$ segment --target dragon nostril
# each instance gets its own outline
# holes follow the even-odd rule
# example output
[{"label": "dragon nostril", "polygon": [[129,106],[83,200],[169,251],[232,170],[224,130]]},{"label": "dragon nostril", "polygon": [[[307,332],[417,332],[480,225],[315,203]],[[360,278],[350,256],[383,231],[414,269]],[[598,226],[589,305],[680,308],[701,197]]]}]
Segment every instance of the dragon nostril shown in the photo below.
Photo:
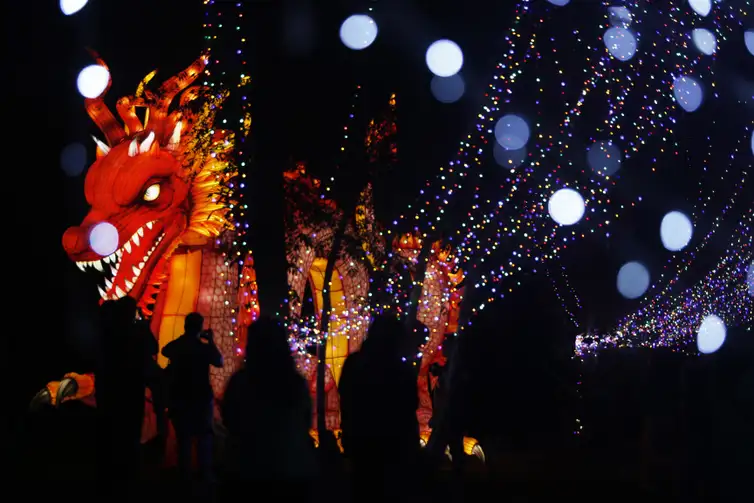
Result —
[{"label": "dragon nostril", "polygon": [[82,227],[69,227],[64,233],[62,239],[62,245],[66,252],[70,255],[81,253],[87,250],[88,246],[86,229]]}]

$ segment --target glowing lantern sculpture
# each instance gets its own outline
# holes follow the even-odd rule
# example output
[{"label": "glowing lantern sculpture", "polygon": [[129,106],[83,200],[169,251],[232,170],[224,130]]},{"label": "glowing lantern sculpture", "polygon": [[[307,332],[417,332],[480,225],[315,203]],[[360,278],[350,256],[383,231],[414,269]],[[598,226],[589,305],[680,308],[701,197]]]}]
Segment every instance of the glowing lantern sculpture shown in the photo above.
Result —
[{"label": "glowing lantern sculpture", "polygon": [[[192,85],[208,63],[204,55],[182,72],[166,81],[154,91],[147,88],[155,72],[150,73],[139,85],[135,94],[118,99],[116,108],[122,125],[103,102],[110,83],[99,97],[85,99],[86,111],[104,135],[104,141],[96,138],[97,159],[89,169],[85,181],[85,193],[92,208],[79,226],[68,228],[63,237],[63,248],[82,271],[92,268],[103,275],[103,284],[99,289],[102,301],[130,296],[136,300],[143,314],[151,318],[151,326],[161,347],[182,334],[184,316],[193,311],[204,313],[206,325],[218,333],[233,332],[232,312],[219,293],[236,290],[229,278],[237,276],[236,264],[229,263],[225,255],[232,228],[229,211],[235,201],[232,182],[237,173],[231,159],[234,138],[232,132],[214,128],[214,116],[228,94]],[[77,385],[51,383],[34,400],[55,403],[93,393],[92,376],[67,374]],[[226,358],[225,367],[213,373],[213,387],[220,394],[227,378],[236,368],[239,359],[233,358],[234,342],[233,338],[219,338],[216,342]],[[117,230],[117,245],[111,254],[103,257],[87,238],[104,220]],[[146,109],[144,123],[137,114],[137,109]],[[176,98],[179,106],[168,110]],[[108,67],[97,57],[98,66]],[[159,363],[163,366],[168,362],[161,357]]]},{"label": "glowing lantern sculpture", "polygon": [[[99,289],[102,301],[131,296],[149,319],[160,348],[182,334],[186,314],[196,310],[205,316],[205,323],[217,333],[236,336],[215,338],[225,360],[225,368],[213,370],[212,383],[216,396],[221,397],[227,380],[240,364],[246,329],[259,315],[256,275],[251,252],[234,251],[243,260],[229,260],[235,229],[231,210],[236,203],[233,182],[238,174],[232,158],[235,137],[231,131],[215,128],[215,115],[228,94],[192,85],[208,63],[204,55],[182,72],[151,91],[148,86],[156,72],[145,76],[134,95],[117,100],[118,121],[103,101],[111,82],[99,96],[85,99],[87,112],[103,133],[104,141],[96,138],[97,158],[86,174],[85,191],[91,209],[80,225],[68,229],[63,236],[63,248],[81,270],[94,269],[103,275],[103,284]],[[345,251],[339,255],[329,289],[333,311],[327,343],[327,428],[338,430],[340,419],[337,385],[344,359],[362,345],[370,319],[368,296],[370,271],[387,256],[385,243],[374,216],[370,184],[362,191],[348,235],[359,244],[368,260],[356,260]],[[428,384],[430,363],[442,358],[440,347],[446,334],[455,330],[462,293],[458,287],[463,278],[448,249],[439,242],[432,244],[416,318],[429,328],[421,352],[418,388],[421,408],[417,412],[423,436],[427,438],[432,410]],[[335,231],[326,224],[311,226],[293,217],[297,224],[287,229],[288,262],[297,266],[289,275],[290,289],[302,300],[307,286],[311,291],[317,318],[321,316],[327,244]],[[321,182],[308,174],[301,162],[284,174],[286,187],[297,187],[297,198],[287,198],[288,210],[295,216],[318,205],[330,212],[340,211],[334,202],[322,196]],[[50,382],[34,399],[32,404],[60,404],[69,400],[84,400],[94,405],[94,376],[69,373],[59,382]],[[395,156],[394,121],[371,122],[364,147],[371,153],[377,143],[387,139],[388,153]],[[397,256],[416,262],[422,239],[408,234],[392,243]],[[297,354],[300,370],[316,390],[316,367],[303,350]],[[290,302],[290,320],[301,318],[302,302]],[[99,237],[92,239],[92,229],[108,229],[106,248]],[[467,438],[468,454],[482,452],[476,441]],[[305,320],[291,323],[291,332],[306,326]],[[316,329],[308,342],[320,343]],[[153,426],[145,428],[145,438],[155,433]],[[143,123],[136,109],[147,109]],[[307,247],[295,236],[306,236]],[[145,424],[155,424],[149,413]],[[160,355],[159,362],[164,367],[168,362]],[[97,64],[106,69],[105,63],[97,57]],[[179,106],[168,110],[176,98]],[[395,107],[394,95],[388,105]]]}]

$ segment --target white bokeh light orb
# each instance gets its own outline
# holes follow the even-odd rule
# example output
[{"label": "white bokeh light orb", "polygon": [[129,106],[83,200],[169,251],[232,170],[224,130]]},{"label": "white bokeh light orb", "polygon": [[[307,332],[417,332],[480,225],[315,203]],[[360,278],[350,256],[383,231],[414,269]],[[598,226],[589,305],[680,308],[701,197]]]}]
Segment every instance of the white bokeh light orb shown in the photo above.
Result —
[{"label": "white bokeh light orb", "polygon": [[582,196],[575,190],[568,188],[564,188],[555,192],[550,198],[548,202],[548,212],[551,218],[557,223],[563,226],[568,226],[573,225],[580,221],[585,212],[585,202]]},{"label": "white bokeh light orb", "polygon": [[691,240],[693,233],[693,225],[690,219],[684,214],[678,211],[671,211],[664,216],[661,223],[660,233],[663,246],[670,251],[679,251],[686,247]]},{"label": "white bokeh light orb", "polygon": [[649,272],[645,266],[638,262],[632,261],[623,265],[619,271],[617,278],[617,288],[619,292],[624,298],[631,299],[636,299],[644,295],[649,287],[650,279]]},{"label": "white bokeh light orb", "polygon": [[571,2],[569,1],[571,0],[548,0],[548,2],[556,6],[564,6]]},{"label": "white bokeh light orb", "polygon": [[92,250],[100,256],[108,256],[115,252],[118,248],[119,242],[119,235],[115,226],[107,222],[101,222],[92,227],[89,233],[89,243]]},{"label": "white bokeh light orb", "polygon": [[625,28],[613,26],[607,29],[604,35],[603,39],[605,46],[610,54],[615,58],[621,61],[625,61],[629,60],[635,55],[637,48],[637,42],[635,37],[630,31]]},{"label": "white bokeh light orb", "polygon": [[453,41],[444,39],[433,42],[426,51],[425,59],[428,69],[435,75],[439,77],[450,77],[456,74],[461,70],[464,61],[463,54],[459,46]]},{"label": "white bokeh light orb", "polygon": [[89,0],[60,0],[60,8],[62,13],[67,16],[73,15],[85,7]]},{"label": "white bokeh light orb", "polygon": [[460,74],[456,74],[449,77],[442,77],[434,76],[431,81],[430,86],[433,95],[440,103],[453,103],[462,98],[465,91],[465,82]]},{"label": "white bokeh light orb", "polygon": [[702,321],[697,333],[697,347],[700,353],[706,354],[710,354],[715,352],[721,348],[725,340],[727,330],[725,324],[721,318],[715,315],[707,315]]},{"label": "white bokeh light orb", "polygon": [[524,119],[514,114],[509,114],[500,118],[496,124],[494,132],[498,144],[504,148],[510,150],[518,150],[525,147],[529,139],[530,133],[528,125]]},{"label": "white bokeh light orb", "polygon": [[587,162],[590,168],[595,172],[603,176],[611,176],[620,169],[622,161],[622,155],[621,151],[613,142],[609,141],[596,141],[588,148],[587,155]]},{"label": "white bokeh light orb", "polygon": [[523,164],[526,160],[527,154],[527,150],[525,147],[517,150],[511,150],[504,148],[497,143],[493,144],[493,156],[497,164],[503,168],[514,169]]},{"label": "white bokeh light orb", "polygon": [[701,106],[703,99],[703,90],[702,86],[697,80],[692,77],[686,76],[681,76],[674,79],[673,86],[673,94],[675,99],[681,107],[687,112],[694,112]]},{"label": "white bokeh light orb", "polygon": [[698,14],[703,17],[706,17],[710,13],[712,6],[712,0],[688,0],[690,7]]},{"label": "white bokeh light orb", "polygon": [[631,25],[632,21],[632,16],[630,12],[626,7],[622,6],[610,6],[608,10],[609,19],[611,26],[621,27],[625,28]]},{"label": "white bokeh light orb", "polygon": [[707,29],[701,28],[697,28],[692,31],[692,40],[696,48],[702,53],[706,55],[713,55],[717,50],[717,41],[715,35]]},{"label": "white bokeh light orb", "polygon": [[754,261],[748,267],[747,277],[746,282],[747,280],[747,287],[749,295],[754,297]]},{"label": "white bokeh light orb", "polygon": [[77,80],[77,87],[79,92],[83,97],[92,99],[100,96],[106,89],[108,85],[110,77],[109,71],[103,66],[94,64],[86,67],[79,73]]},{"label": "white bokeh light orb", "polygon": [[747,30],[744,34],[744,42],[747,49],[749,53],[753,56],[754,56],[754,30]]},{"label": "white bokeh light orb", "polygon": [[66,146],[61,152],[60,158],[61,166],[66,175],[73,177],[78,176],[86,169],[87,153],[85,146],[78,142],[74,142]]},{"label": "white bokeh light orb", "polygon": [[348,17],[342,24],[340,28],[340,37],[343,44],[347,47],[354,50],[362,50],[370,46],[376,39],[378,32],[377,25],[373,19],[366,15],[361,14]]}]

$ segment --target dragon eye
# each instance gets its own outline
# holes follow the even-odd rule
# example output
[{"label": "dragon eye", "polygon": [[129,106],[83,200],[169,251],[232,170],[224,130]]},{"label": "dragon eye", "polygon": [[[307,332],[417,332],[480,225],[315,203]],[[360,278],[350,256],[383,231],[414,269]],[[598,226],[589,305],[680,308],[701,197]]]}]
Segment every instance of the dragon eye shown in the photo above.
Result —
[{"label": "dragon eye", "polygon": [[143,198],[144,201],[151,202],[155,201],[160,195],[160,185],[156,183],[150,186],[144,191]]}]

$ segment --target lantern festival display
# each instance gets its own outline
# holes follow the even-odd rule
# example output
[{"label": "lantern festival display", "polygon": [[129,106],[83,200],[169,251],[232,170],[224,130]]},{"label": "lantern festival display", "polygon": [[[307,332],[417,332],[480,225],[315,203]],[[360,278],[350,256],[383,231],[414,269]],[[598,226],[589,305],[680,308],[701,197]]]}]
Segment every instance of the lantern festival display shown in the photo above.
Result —
[{"label": "lantern festival display", "polygon": [[[146,75],[133,95],[120,98],[115,106],[119,121],[103,101],[111,82],[98,97],[85,99],[86,110],[105,138],[96,139],[97,157],[85,176],[85,194],[91,209],[80,224],[64,232],[63,246],[69,257],[83,271],[94,270],[102,276],[101,302],[131,296],[148,319],[160,349],[182,334],[185,316],[195,310],[205,317],[205,326],[217,334],[215,341],[224,357],[224,368],[211,370],[214,393],[220,400],[228,378],[242,364],[245,330],[259,315],[256,276],[251,251],[238,249],[233,209],[239,197],[237,181],[239,175],[233,155],[236,132],[215,127],[215,118],[228,92],[192,85],[209,61],[205,55],[155,89],[149,85],[156,72]],[[340,414],[337,387],[344,358],[361,347],[371,316],[367,292],[377,256],[387,257],[384,240],[377,226],[369,184],[361,195],[353,220],[346,232],[350,240],[358,242],[369,260],[357,260],[345,250],[339,254],[328,291],[332,307],[326,354],[326,421],[328,429],[339,430]],[[416,317],[427,328],[417,361],[406,364],[418,365],[419,420],[424,442],[430,433],[429,423],[432,413],[430,363],[442,362],[441,346],[446,334],[455,331],[462,294],[463,272],[456,267],[449,249],[434,242],[426,266]],[[289,302],[288,325],[301,372],[309,380],[313,397],[316,392],[316,360],[306,354],[307,341],[319,343],[315,329],[312,338],[300,337],[307,324],[302,318],[303,298],[312,298],[315,323],[321,319],[328,248],[335,231],[325,222],[314,226],[302,223],[286,229],[287,260],[293,266],[287,275],[291,291],[299,301]],[[70,400],[81,400],[94,406],[95,377],[91,374],[67,373],[61,381],[50,382],[31,402],[56,406]],[[321,182],[307,173],[303,162],[285,173],[286,187],[297,186],[298,198],[285,198],[291,213],[306,211],[305,199],[338,212],[336,203],[320,196]],[[394,256],[407,262],[412,272],[419,258],[422,239],[406,234],[390,242]],[[155,434],[154,417],[147,407],[144,440]],[[466,439],[468,453],[482,452],[475,439]],[[388,122],[380,131],[395,132],[395,122]],[[164,368],[169,362],[160,354],[158,362]],[[106,63],[97,57],[97,64],[106,69]]]}]

